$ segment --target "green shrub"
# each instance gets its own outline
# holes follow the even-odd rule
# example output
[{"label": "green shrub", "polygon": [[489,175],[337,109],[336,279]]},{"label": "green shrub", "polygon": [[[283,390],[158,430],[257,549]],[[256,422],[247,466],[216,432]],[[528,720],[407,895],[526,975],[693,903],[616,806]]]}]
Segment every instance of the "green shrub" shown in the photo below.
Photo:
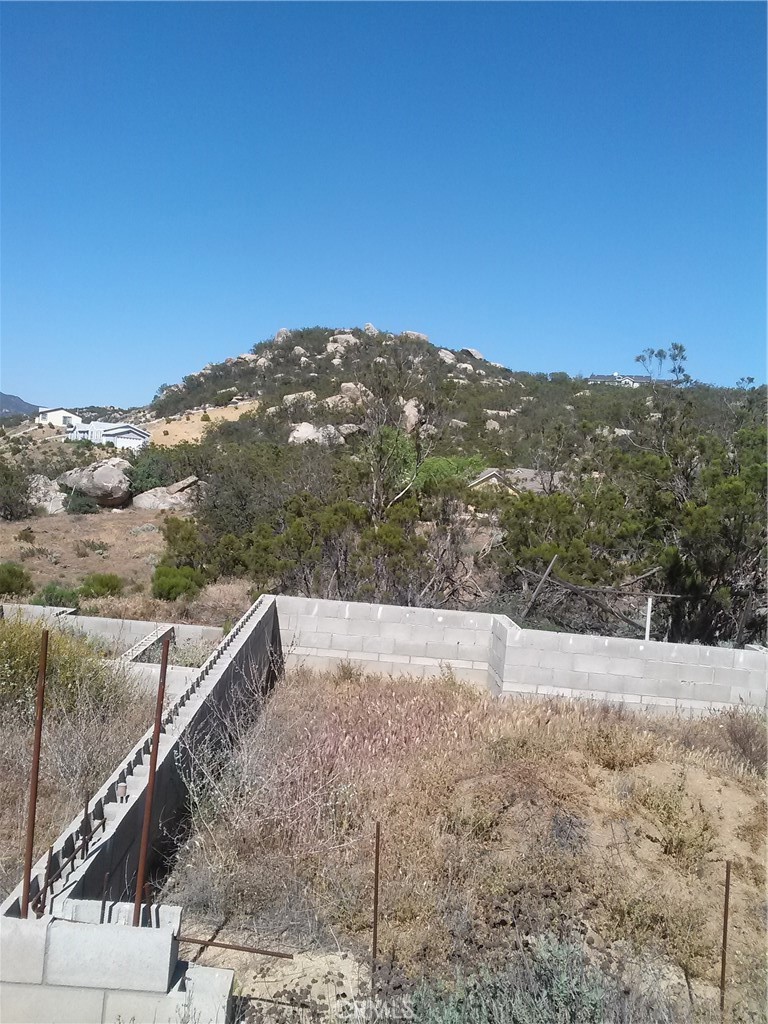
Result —
[{"label": "green shrub", "polygon": [[23,519],[32,513],[32,505],[30,491],[30,478],[26,470],[7,460],[0,458],[0,519],[11,520]]},{"label": "green shrub", "polygon": [[70,491],[66,503],[66,511],[71,514],[94,514],[100,512],[100,507],[94,498],[78,491]]},{"label": "green shrub", "polygon": [[202,422],[211,422],[211,418],[207,412],[203,412],[200,418]]},{"label": "green shrub", "polygon": [[0,594],[20,596],[31,592],[33,587],[30,575],[22,566],[12,562],[0,563]]},{"label": "green shrub", "polygon": [[461,979],[453,986],[425,985],[413,995],[410,1007],[410,1019],[416,1024],[496,1024],[503,1021],[512,1024],[620,1024],[669,1024],[692,1020],[686,1008],[675,1005],[666,999],[663,993],[625,990],[619,980],[592,963],[578,945],[546,935],[527,953],[511,954],[505,970]]},{"label": "green shrub", "polygon": [[35,536],[33,529],[29,527],[26,527],[19,531],[15,536],[15,540],[23,543],[34,544]]},{"label": "green shrub", "polygon": [[[90,696],[103,697],[116,680],[114,667],[102,655],[97,645],[83,634],[47,627],[49,631],[48,664],[46,682],[46,707],[72,708],[84,691]],[[16,710],[25,713],[33,711],[43,624],[10,617],[0,621],[0,702],[5,710]]]},{"label": "green shrub", "polygon": [[45,606],[73,608],[79,608],[80,593],[77,589],[66,587],[51,581],[37,592],[31,603],[36,605]]},{"label": "green shrub", "polygon": [[188,567],[178,568],[160,565],[156,567],[153,575],[152,588],[152,593],[155,598],[172,601],[183,595],[193,597],[204,584],[204,578],[200,571]]},{"label": "green shrub", "polygon": [[85,577],[80,592],[83,597],[92,598],[110,596],[116,596],[122,593],[123,587],[123,581],[117,574],[111,573],[94,573]]}]

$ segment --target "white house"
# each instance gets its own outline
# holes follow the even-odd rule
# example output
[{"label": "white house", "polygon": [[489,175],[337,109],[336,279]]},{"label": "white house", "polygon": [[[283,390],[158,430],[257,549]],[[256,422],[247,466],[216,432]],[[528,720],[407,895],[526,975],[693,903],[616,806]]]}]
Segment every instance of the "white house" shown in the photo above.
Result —
[{"label": "white house", "polygon": [[87,424],[80,422],[69,427],[68,440],[88,440],[95,444],[105,445],[109,443],[120,449],[128,449],[137,450],[149,443],[150,433],[130,423],[112,423],[101,421],[93,421]]},{"label": "white house", "polygon": [[40,409],[35,419],[36,423],[45,425],[49,425],[68,428],[82,424],[82,418],[76,414],[60,407],[53,408],[44,408]]}]

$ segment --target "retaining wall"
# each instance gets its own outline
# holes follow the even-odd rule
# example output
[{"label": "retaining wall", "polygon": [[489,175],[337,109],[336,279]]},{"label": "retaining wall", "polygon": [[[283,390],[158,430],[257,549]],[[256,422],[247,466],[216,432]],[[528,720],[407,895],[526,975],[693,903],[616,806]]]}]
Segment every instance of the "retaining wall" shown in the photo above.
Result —
[{"label": "retaining wall", "polygon": [[506,616],[278,596],[277,603],[283,645],[288,665],[300,663],[323,670],[345,660],[364,665],[369,671],[425,676],[437,674],[443,665],[449,667],[459,679],[486,686],[494,695],[519,694],[594,698],[650,708],[694,712],[742,704],[765,707],[768,657],[764,651],[731,649],[523,629]]}]

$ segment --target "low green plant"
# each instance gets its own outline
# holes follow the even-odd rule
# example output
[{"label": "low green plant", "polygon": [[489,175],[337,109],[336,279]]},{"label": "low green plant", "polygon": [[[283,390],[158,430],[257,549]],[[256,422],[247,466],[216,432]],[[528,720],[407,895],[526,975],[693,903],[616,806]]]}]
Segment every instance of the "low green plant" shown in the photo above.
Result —
[{"label": "low green plant", "polygon": [[123,590],[123,580],[116,573],[93,573],[84,578],[80,591],[83,598],[94,598],[120,595]]},{"label": "low green plant", "polygon": [[642,993],[627,990],[620,981],[590,962],[582,948],[577,944],[546,935],[525,952],[512,953],[504,970],[462,977],[450,986],[428,983],[419,988],[409,1000],[409,1019],[416,1024],[550,1024],[663,1024],[690,1019],[685,1009],[671,1003],[659,992]]},{"label": "low green plant", "polygon": [[188,567],[178,568],[160,565],[156,567],[153,575],[152,586],[152,593],[154,597],[164,600],[176,600],[183,595],[191,597],[196,595],[205,582],[201,571]]},{"label": "low green plant", "polygon": [[[48,663],[46,682],[46,706],[65,708],[73,706],[84,689],[92,696],[104,696],[115,680],[115,669],[103,656],[97,645],[83,634],[49,627]],[[0,700],[6,712],[11,709],[30,714],[34,708],[35,688],[43,625],[16,617],[0,620]]]},{"label": "low green plant", "polygon": [[211,422],[211,418],[209,414],[207,412],[203,412],[200,418],[202,423],[203,422]]},{"label": "low green plant", "polygon": [[30,527],[25,527],[16,534],[14,538],[18,542],[30,544],[34,544],[35,536],[34,530]]},{"label": "low green plant", "polygon": [[94,498],[79,491],[70,491],[66,503],[66,511],[71,514],[94,514],[100,512],[100,507]]},{"label": "low green plant", "polygon": [[105,554],[109,549],[108,543],[104,541],[96,541],[87,539],[82,541],[79,540],[75,542],[74,547],[75,554],[79,557],[87,557],[90,553]]},{"label": "low green plant", "polygon": [[78,609],[80,600],[80,593],[78,589],[67,587],[51,581],[39,590],[31,601],[33,605],[73,608]]},{"label": "low green plant", "polygon": [[0,594],[5,595],[21,596],[32,591],[33,587],[30,575],[22,566],[12,562],[5,562],[0,565]]}]

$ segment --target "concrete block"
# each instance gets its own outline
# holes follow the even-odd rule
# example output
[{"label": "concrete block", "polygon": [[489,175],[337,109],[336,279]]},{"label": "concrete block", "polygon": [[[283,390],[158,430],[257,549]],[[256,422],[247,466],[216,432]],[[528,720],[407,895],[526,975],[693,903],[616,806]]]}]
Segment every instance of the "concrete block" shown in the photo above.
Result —
[{"label": "concrete block", "polygon": [[543,685],[551,685],[553,678],[553,669],[534,667],[519,669],[514,668],[510,671],[505,667],[503,679],[504,690],[508,689],[508,684],[524,684],[536,686]]},{"label": "concrete block", "polygon": [[392,653],[395,648],[395,639],[391,637],[373,636],[364,636],[362,639],[362,650],[367,653],[388,654]]},{"label": "concrete block", "polygon": [[374,620],[383,623],[403,623],[406,609],[399,606],[376,605],[375,608]]},{"label": "concrete block", "polygon": [[558,696],[571,698],[577,695],[577,691],[566,687],[546,685],[536,687],[536,693],[541,696]]},{"label": "concrete block", "polygon": [[468,683],[485,688],[488,683],[488,674],[486,669],[459,668],[455,670],[455,677],[464,683]]},{"label": "concrete block", "polygon": [[734,667],[753,672],[757,672],[761,674],[765,677],[768,672],[768,656],[763,652],[747,650],[738,650],[734,652]]},{"label": "concrete block", "polygon": [[72,987],[67,988],[38,985],[2,983],[0,987],[0,1020],[6,1024],[84,1024],[101,1024],[104,995],[103,990]]},{"label": "concrete block", "polygon": [[119,925],[77,924],[65,921],[54,920],[49,927],[44,979],[46,985],[92,988],[114,988],[152,992],[167,992],[176,962],[178,945],[171,929],[132,928]]},{"label": "concrete block", "polygon": [[632,678],[643,678],[646,673],[646,665],[645,661],[639,658],[619,658],[609,657],[605,662],[607,672],[614,674]]},{"label": "concrete block", "polygon": [[599,672],[589,672],[586,680],[586,687],[599,692],[602,694],[611,693],[621,696],[626,692],[632,692],[637,690],[636,680],[626,680],[625,677],[597,671]]},{"label": "concrete block", "polygon": [[332,644],[332,634],[329,632],[317,632],[312,634],[311,635],[311,645],[318,650],[326,650],[331,648]]},{"label": "concrete block", "polygon": [[47,932],[51,919],[24,919],[4,917],[0,919],[0,982],[29,983],[38,985],[42,983]]},{"label": "concrete block", "polygon": [[[459,657],[459,645],[454,643],[434,642],[428,639],[425,645],[424,656],[440,660],[446,660]],[[472,658],[467,659],[472,661]]]},{"label": "concrete block", "polygon": [[504,661],[510,666],[512,665],[521,667],[530,666],[538,666],[541,653],[538,649],[513,646],[509,646],[506,650]]},{"label": "concrete block", "polygon": [[591,673],[604,673],[609,674],[608,663],[610,659],[602,653],[595,653],[590,655],[582,654],[576,654],[572,656],[572,667],[576,672]]},{"label": "concrete block", "polygon": [[759,687],[752,689],[748,686],[732,686],[729,691],[729,701],[733,704],[743,704],[756,707],[765,707],[768,700],[764,681]]},{"label": "concrete block", "polygon": [[103,1024],[124,1024],[131,1021],[141,1024],[145,1022],[153,1024],[174,1024],[186,1020],[192,1021],[204,1019],[194,1015],[196,1009],[187,993],[174,990],[166,994],[108,990],[104,995]]},{"label": "concrete block", "polygon": [[335,652],[337,655],[346,653],[361,652],[363,648],[363,636],[351,636],[344,634],[334,633],[332,636],[329,652]]},{"label": "concrete block", "polygon": [[676,698],[663,696],[649,695],[643,695],[641,703],[644,705],[651,705],[659,707],[666,707],[674,709],[677,703]]},{"label": "concrete block", "polygon": [[234,984],[234,970],[199,966],[194,964],[189,966],[186,975],[186,986],[190,1001],[191,1012],[190,1019],[203,1021],[213,1024],[225,1024],[229,1020],[228,1011]]},{"label": "concrete block", "polygon": [[[679,661],[666,663],[650,662],[646,663],[646,678],[663,680],[673,684],[678,684],[698,682],[707,682],[712,683],[714,679],[714,669],[710,667],[688,664]],[[671,691],[668,695],[675,695]]]},{"label": "concrete block", "polygon": [[451,663],[449,659],[439,659],[431,657],[421,657],[415,656],[411,658],[409,663],[413,665],[422,665],[434,670],[435,674],[439,674],[442,665]]},{"label": "concrete block", "polygon": [[503,693],[518,693],[535,694],[537,691],[537,684],[512,681],[503,681],[499,681]]}]

